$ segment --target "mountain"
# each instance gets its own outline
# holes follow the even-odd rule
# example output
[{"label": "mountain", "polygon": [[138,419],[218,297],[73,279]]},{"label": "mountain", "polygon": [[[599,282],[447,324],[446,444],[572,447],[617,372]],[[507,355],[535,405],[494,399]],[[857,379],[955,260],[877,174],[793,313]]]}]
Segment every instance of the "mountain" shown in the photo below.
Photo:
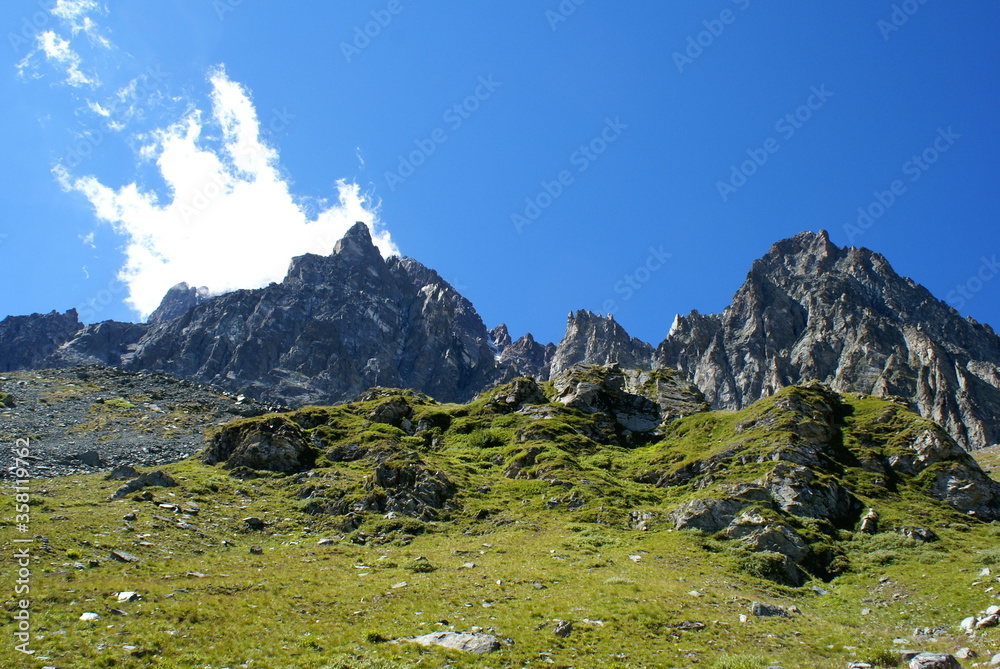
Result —
[{"label": "mountain", "polygon": [[739,409],[784,387],[816,379],[839,391],[905,398],[923,416],[938,422],[967,450],[1000,443],[1000,338],[989,326],[964,318],[921,286],[895,273],[884,257],[865,248],[838,248],[824,232],[802,233],[773,245],[766,255],[754,262],[744,283],[721,314],[678,316],[666,339],[656,349],[656,365],[678,368],[699,387],[714,408]]},{"label": "mountain", "polygon": [[4,319],[0,326],[0,371],[30,367],[99,364],[118,366],[130,371],[155,370],[245,394],[265,401],[295,405],[334,403],[352,398],[371,386],[410,387],[444,400],[469,399],[500,376],[488,332],[472,305],[434,272],[408,257],[382,259],[365,225],[359,222],[337,243],[331,256],[304,255],[293,259],[284,282],[255,290],[240,290],[212,298],[183,284],[171,290],[147,324],[103,323],[82,327],[73,313]]},{"label": "mountain", "polygon": [[824,232],[806,232],[776,243],[753,266],[728,307],[719,314],[678,316],[664,340],[656,347],[632,337],[612,318],[585,311],[569,313],[565,334],[557,344],[538,342],[528,333],[514,341],[503,324],[488,331],[472,304],[432,271],[411,258],[381,258],[364,224],[358,223],[338,242],[331,256],[306,255],[294,258],[282,283],[213,297],[184,283],[172,288],[147,323],[80,324],[75,312],[9,317],[0,322],[0,371],[99,364],[135,371],[160,371],[273,403],[296,406],[347,401],[371,386],[408,387],[442,401],[467,401],[483,390],[525,374],[543,382],[581,363],[647,370],[673,367],[698,388],[713,408],[738,410],[787,386],[818,380],[838,391],[902,398],[923,416],[940,423],[964,449],[975,450],[1000,441],[1000,340],[990,327],[965,318],[910,279],[898,276],[882,256],[864,248],[838,248]]}]

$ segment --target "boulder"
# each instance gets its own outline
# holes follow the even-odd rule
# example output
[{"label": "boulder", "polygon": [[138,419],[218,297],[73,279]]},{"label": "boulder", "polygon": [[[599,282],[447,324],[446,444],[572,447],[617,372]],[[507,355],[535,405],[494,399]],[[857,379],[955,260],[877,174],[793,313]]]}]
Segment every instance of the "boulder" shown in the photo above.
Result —
[{"label": "boulder", "polygon": [[516,411],[526,404],[535,405],[547,404],[548,400],[534,379],[527,377],[520,377],[515,379],[510,383],[494,390],[489,393],[488,406],[498,411],[506,413]]},{"label": "boulder", "polygon": [[699,530],[709,533],[718,532],[727,527],[733,520],[736,514],[746,506],[744,502],[732,499],[697,498],[686,503],[673,510],[668,516],[675,528],[679,530],[686,529]]},{"label": "boulder", "polygon": [[364,487],[370,492],[377,493],[366,498],[364,508],[356,508],[357,511],[368,510],[376,510],[381,513],[395,513],[430,521],[437,517],[437,511],[444,508],[447,502],[456,493],[456,486],[440,471],[430,471],[418,460],[407,462],[392,460],[376,465],[372,475],[365,480]]},{"label": "boulder", "polygon": [[226,426],[214,436],[203,458],[205,464],[214,465],[220,463],[227,469],[243,468],[288,473],[297,473],[308,470],[314,465],[318,452],[301,427],[283,416],[272,416],[265,419],[249,422],[239,422]]},{"label": "boulder", "polygon": [[873,535],[878,533],[878,526],[879,514],[873,509],[869,509],[867,513],[862,518],[859,531],[863,533]]},{"label": "boulder", "polygon": [[938,465],[933,471],[933,483],[928,491],[931,496],[942,501],[957,510],[987,521],[1000,520],[1000,484],[984,473],[970,456],[963,454],[956,462]]},{"label": "boulder", "polygon": [[750,613],[756,617],[790,617],[789,611],[784,607],[757,602],[752,602],[750,609]]},{"label": "boulder", "polygon": [[103,464],[102,458],[98,452],[94,450],[90,450],[72,455],[71,458],[84,464],[90,467],[97,468],[101,467]]},{"label": "boulder", "polygon": [[403,642],[415,643],[424,646],[437,646],[470,653],[480,655],[500,650],[500,641],[491,634],[459,632],[436,632],[416,637],[400,639],[396,643]]},{"label": "boulder", "polygon": [[659,434],[663,424],[680,417],[707,410],[708,406],[698,389],[682,379],[680,375],[672,370],[662,369],[651,371],[623,370],[616,365],[604,367],[579,363],[572,366],[551,378],[556,393],[555,400],[571,408],[590,413],[603,413],[618,426],[619,431],[640,434]]},{"label": "boulder", "polygon": [[949,654],[927,653],[921,653],[910,660],[909,669],[961,669],[961,666],[956,658]]},{"label": "boulder", "polygon": [[928,543],[937,540],[937,535],[932,531],[925,528],[904,527],[897,530],[898,533],[907,538],[922,543]]},{"label": "boulder", "polygon": [[753,551],[767,551],[784,555],[794,562],[799,564],[809,553],[809,548],[794,530],[786,524],[769,520],[758,513],[753,511],[748,511],[735,518],[724,531],[727,538],[738,540]]},{"label": "boulder", "polygon": [[140,474],[135,468],[129,465],[123,465],[117,467],[105,476],[104,479],[109,481],[126,480],[137,478]]},{"label": "boulder", "polygon": [[157,470],[156,471],[144,473],[117,489],[115,493],[112,495],[112,499],[120,499],[131,493],[143,488],[156,486],[163,487],[174,487],[178,485],[175,480],[163,471]]},{"label": "boulder", "polygon": [[376,423],[388,424],[398,428],[405,429],[405,424],[408,423],[413,411],[411,406],[402,397],[394,397],[380,404],[371,411],[368,418],[371,422]]},{"label": "boulder", "polygon": [[559,621],[553,630],[554,635],[560,638],[566,638],[573,632],[573,625],[571,621]]}]

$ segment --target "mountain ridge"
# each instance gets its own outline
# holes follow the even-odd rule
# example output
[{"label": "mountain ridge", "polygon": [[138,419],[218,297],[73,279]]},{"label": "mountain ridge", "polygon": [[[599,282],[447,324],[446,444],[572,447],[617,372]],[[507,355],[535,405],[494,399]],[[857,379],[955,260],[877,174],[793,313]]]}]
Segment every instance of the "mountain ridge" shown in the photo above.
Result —
[{"label": "mountain ridge", "polygon": [[307,254],[292,259],[284,281],[259,289],[237,291],[213,297],[184,283],[172,289],[147,323],[80,323],[75,311],[5,318],[0,324],[0,370],[99,364],[131,370],[156,370],[290,406],[343,402],[372,386],[408,387],[446,401],[467,401],[485,389],[526,374],[544,381],[580,363],[650,370],[665,367],[677,369],[704,394],[713,409],[740,409],[787,386],[818,380],[838,391],[902,397],[924,416],[939,422],[964,449],[972,450],[1000,442],[1000,339],[989,326],[964,318],[913,280],[897,275],[883,256],[867,249],[834,246],[826,232],[804,232],[777,242],[753,264],[729,305],[718,314],[677,315],[663,341],[654,345],[632,337],[614,319],[583,310],[569,313],[564,337],[557,343],[540,343],[529,332],[513,342],[505,324],[488,330],[472,304],[434,271],[407,257],[381,258],[365,224],[357,223],[336,245],[330,256]]}]

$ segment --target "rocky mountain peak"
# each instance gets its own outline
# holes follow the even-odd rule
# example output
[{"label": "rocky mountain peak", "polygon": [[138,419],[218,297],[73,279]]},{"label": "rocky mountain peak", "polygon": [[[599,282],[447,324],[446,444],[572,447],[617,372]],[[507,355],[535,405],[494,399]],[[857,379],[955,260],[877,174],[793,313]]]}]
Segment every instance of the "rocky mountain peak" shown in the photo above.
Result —
[{"label": "rocky mountain peak", "polygon": [[498,354],[502,354],[503,350],[507,347],[511,345],[512,341],[507,327],[505,324],[501,323],[489,331],[490,339]]},{"label": "rocky mountain peak", "polygon": [[192,288],[186,281],[172,287],[165,295],[157,309],[148,317],[147,322],[153,324],[165,322],[184,315],[190,309],[209,299],[209,290],[205,287]]},{"label": "rocky mountain peak", "polygon": [[716,408],[738,409],[788,386],[818,379],[838,391],[906,397],[921,414],[941,423],[964,448],[975,449],[1000,442],[1000,427],[993,417],[1000,414],[1000,339],[989,328],[963,318],[921,286],[895,272],[884,257],[865,248],[838,248],[822,233],[803,233],[776,243],[754,265],[728,307],[719,315],[679,317],[657,352],[657,364],[681,368]]},{"label": "rocky mountain peak", "polygon": [[821,230],[817,233],[805,231],[773,244],[765,255],[753,262],[748,278],[760,275],[766,277],[776,274],[799,276],[818,274],[829,269],[842,255],[843,250],[833,244],[825,230]]},{"label": "rocky mountain peak", "polygon": [[614,319],[613,316],[601,316],[587,310],[568,313],[566,332],[558,345],[550,366],[549,375],[554,376],[578,363],[604,365],[617,363],[626,368],[651,369],[653,353],[651,345],[631,337]]},{"label": "rocky mountain peak", "polygon": [[345,257],[354,256],[359,258],[372,259],[377,256],[381,260],[381,255],[373,242],[368,226],[363,222],[356,222],[334,246],[333,255]]}]

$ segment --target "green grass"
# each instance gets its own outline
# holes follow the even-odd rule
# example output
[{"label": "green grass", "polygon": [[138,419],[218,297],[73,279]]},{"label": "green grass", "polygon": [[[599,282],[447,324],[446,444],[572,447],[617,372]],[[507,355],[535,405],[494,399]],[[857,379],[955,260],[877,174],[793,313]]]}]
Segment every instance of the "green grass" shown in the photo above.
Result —
[{"label": "green grass", "polygon": [[[850,485],[864,504],[878,504],[884,532],[870,537],[817,520],[785,518],[812,547],[836,557],[835,578],[794,588],[771,581],[770,555],[739,550],[733,541],[674,530],[664,517],[678,503],[760,475],[758,456],[795,440],[822,407],[810,390],[790,389],[743,411],[693,415],[670,424],[661,442],[633,449],[602,436],[601,418],[551,405],[552,419],[499,412],[484,397],[468,405],[441,405],[421,396],[387,389],[368,401],[327,408],[311,407],[283,416],[319,453],[312,475],[260,473],[244,481],[192,459],[164,467],[179,487],[154,490],[157,502],[197,503],[200,512],[182,519],[196,529],[182,529],[171,521],[176,512],[132,499],[107,501],[120,483],[82,475],[33,483],[30,532],[47,538],[32,545],[32,647],[44,658],[37,666],[78,667],[472,667],[766,667],[842,667],[855,660],[891,667],[893,638],[910,637],[914,628],[952,625],[996,602],[992,580],[976,578],[982,566],[1000,564],[998,526],[967,519],[904,481],[880,497],[868,497],[861,459],[894,451],[926,425],[880,400],[845,398],[841,450],[835,451],[823,470]],[[391,468],[415,465],[444,474],[456,487],[448,506],[430,520],[353,511],[353,505],[384,492],[370,483],[377,463]],[[448,629],[489,631],[504,641],[501,651],[482,657],[389,641]],[[731,451],[733,460],[694,484],[660,488],[637,480],[650,470],[669,473]],[[392,398],[404,398],[427,429],[414,435],[367,419],[377,406]],[[984,655],[1000,645],[1000,630],[985,630],[970,641],[956,631],[919,644],[921,650],[949,652],[970,644]],[[0,542],[8,556],[14,552],[13,495],[0,496]],[[753,600],[801,609],[789,618],[747,619]],[[920,545],[891,531],[898,526],[927,526],[940,540]],[[629,511],[653,512],[648,531],[630,530]],[[10,643],[0,646],[0,667],[23,662]],[[225,431],[252,432],[263,417],[233,421]],[[573,633],[564,640],[551,634],[556,620],[574,621]],[[266,521],[264,532],[246,531],[242,519],[252,515]],[[138,556],[137,563],[118,563],[108,557],[117,548]],[[113,593],[137,589],[143,599],[119,604]],[[3,601],[8,617],[15,608],[12,582]],[[78,620],[85,610],[101,615],[95,623]],[[530,452],[532,461],[515,471],[511,465]]]}]

